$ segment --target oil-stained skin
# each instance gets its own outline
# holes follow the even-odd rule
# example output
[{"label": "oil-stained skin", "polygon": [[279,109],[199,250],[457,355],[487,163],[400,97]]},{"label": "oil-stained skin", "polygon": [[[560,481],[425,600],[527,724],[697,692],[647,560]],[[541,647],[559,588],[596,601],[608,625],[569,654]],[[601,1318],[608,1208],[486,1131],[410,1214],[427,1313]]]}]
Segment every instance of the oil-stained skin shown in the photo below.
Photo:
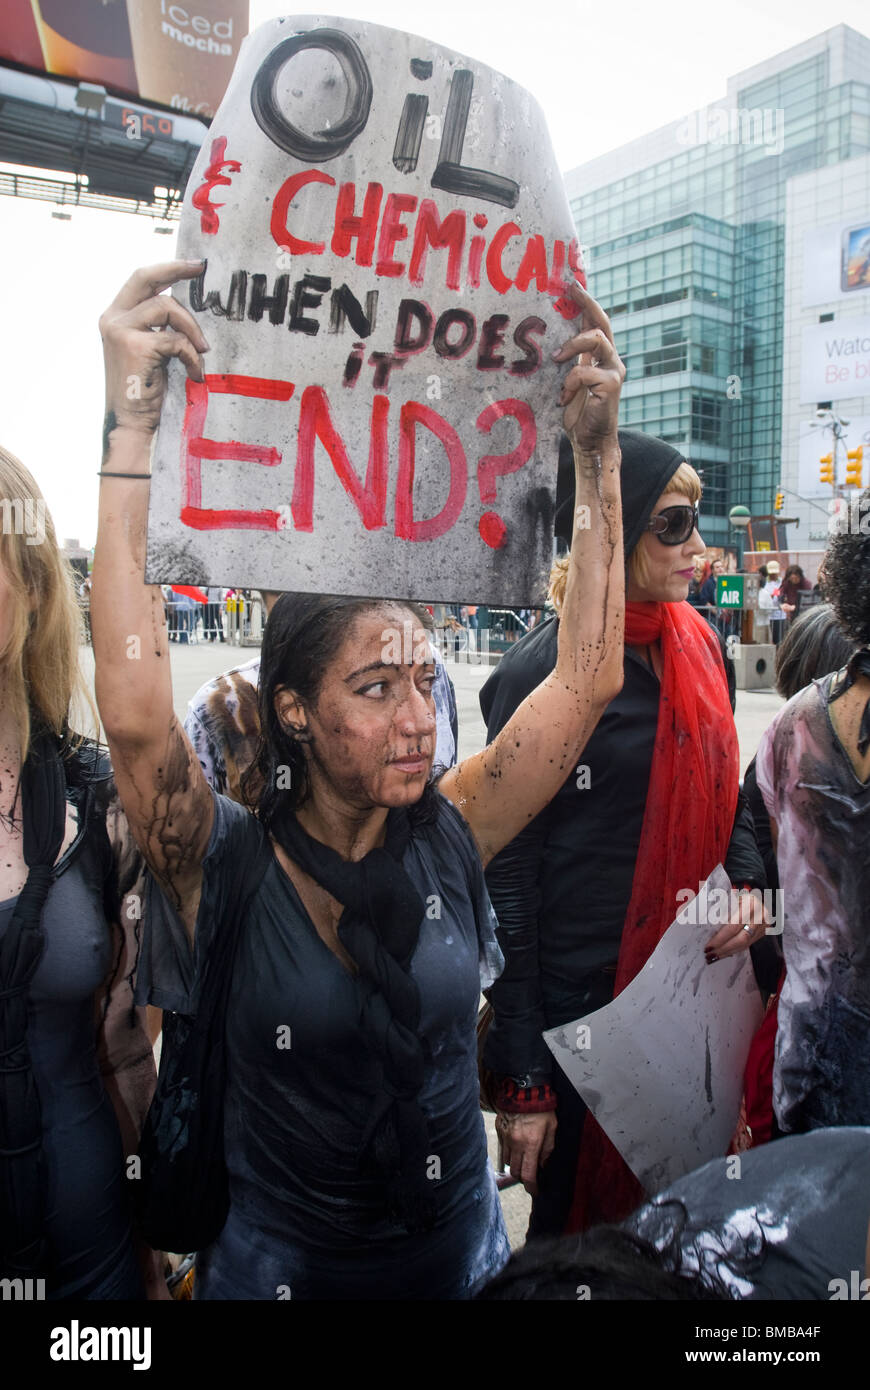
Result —
[{"label": "oil-stained skin", "polygon": [[109,410],[106,414],[104,418],[102,437],[102,461],[104,465],[109,455],[110,447],[110,437],[113,431],[117,426],[117,418],[113,410]]},{"label": "oil-stained skin", "polygon": [[126,814],[150,867],[164,888],[171,903],[189,927],[195,919],[201,884],[201,868],[211,826],[211,794],[193,750],[174,712],[166,732],[165,750],[147,781],[143,780],[143,767],[121,747],[114,750],[116,777],[124,785]]},{"label": "oil-stained skin", "polygon": [[[211,793],[199,763],[183,729],[173,711],[166,726],[165,739],[155,755],[152,743],[145,758],[137,746],[110,741],[115,777],[128,823],[151,869],[192,935],[199,899],[203,860],[210,833],[213,815]],[[162,595],[157,588],[151,592],[150,618],[154,654],[158,660],[169,661]]]}]

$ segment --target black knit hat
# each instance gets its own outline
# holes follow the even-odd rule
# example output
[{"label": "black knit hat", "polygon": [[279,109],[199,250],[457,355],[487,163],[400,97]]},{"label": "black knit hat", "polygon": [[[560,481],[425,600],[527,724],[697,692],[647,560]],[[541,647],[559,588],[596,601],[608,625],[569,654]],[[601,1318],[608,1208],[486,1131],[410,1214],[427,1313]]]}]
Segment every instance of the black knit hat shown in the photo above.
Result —
[{"label": "black knit hat", "polygon": [[[657,438],[633,430],[619,429],[618,439],[622,457],[621,478],[624,548],[627,561],[644,531],[659,498],[666,489],[666,484],[685,460],[682,454],[671,445]],[[557,484],[555,530],[557,537],[570,544],[573,530],[574,496],[574,457],[568,436],[563,433],[560,444]]]}]

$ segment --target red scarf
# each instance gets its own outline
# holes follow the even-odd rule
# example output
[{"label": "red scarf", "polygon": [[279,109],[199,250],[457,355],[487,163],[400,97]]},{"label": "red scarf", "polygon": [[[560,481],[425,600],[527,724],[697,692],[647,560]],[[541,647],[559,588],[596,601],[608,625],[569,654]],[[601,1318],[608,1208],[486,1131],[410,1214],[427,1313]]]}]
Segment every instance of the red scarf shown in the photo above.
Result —
[{"label": "red scarf", "polygon": [[[661,644],[662,672],[658,722],[632,892],[621,939],[614,993],[619,994],[639,972],[678,913],[678,890],[697,887],[726,855],[731,836],[738,794],[739,752],[720,644],[711,626],[687,603],[627,602],[625,636],[627,646]],[[647,1196],[591,1114],[585,1115],[573,1206],[566,1230],[574,1233],[602,1221],[620,1221]]]}]

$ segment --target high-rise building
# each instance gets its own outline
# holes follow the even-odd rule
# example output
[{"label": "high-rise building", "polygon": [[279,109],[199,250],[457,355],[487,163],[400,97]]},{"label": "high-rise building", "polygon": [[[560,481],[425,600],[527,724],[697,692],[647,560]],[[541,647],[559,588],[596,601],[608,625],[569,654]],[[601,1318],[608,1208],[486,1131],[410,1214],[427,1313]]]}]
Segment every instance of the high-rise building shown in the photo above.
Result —
[{"label": "high-rise building", "polygon": [[[799,215],[808,234],[808,194],[798,199],[791,181],[838,165],[838,174],[819,183],[811,216],[832,225],[839,220],[860,229],[862,208],[870,232],[870,40],[843,24],[730,78],[724,99],[567,173],[566,184],[585,257],[590,290],[608,311],[628,373],[623,392],[622,422],[673,442],[704,475],[704,537],[712,544],[730,543],[728,509],[742,503],[754,513],[771,513],[780,484],[786,488],[786,512],[801,516],[803,528],[825,505],[798,500],[798,433],[825,399],[810,403],[783,394],[787,229],[789,216]],[[813,300],[813,315],[793,324],[796,335],[809,323],[839,318],[840,294],[829,302]],[[870,312],[870,274],[848,295],[848,313]],[[841,404],[860,414],[863,400],[852,397]],[[863,402],[870,416],[870,379]]]}]

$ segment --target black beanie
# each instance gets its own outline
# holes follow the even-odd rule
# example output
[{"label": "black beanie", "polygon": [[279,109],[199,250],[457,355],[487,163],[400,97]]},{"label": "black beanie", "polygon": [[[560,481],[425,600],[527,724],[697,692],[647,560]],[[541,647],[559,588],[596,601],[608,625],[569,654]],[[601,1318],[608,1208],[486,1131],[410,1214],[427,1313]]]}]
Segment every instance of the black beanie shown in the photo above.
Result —
[{"label": "black beanie", "polygon": [[[622,456],[621,473],[621,490],[625,557],[627,561],[644,531],[659,498],[667,490],[666,484],[685,460],[683,455],[669,443],[633,430],[619,429],[618,440]],[[555,535],[569,544],[572,538],[575,488],[573,451],[567,435],[563,433],[561,438],[557,481]]]}]

